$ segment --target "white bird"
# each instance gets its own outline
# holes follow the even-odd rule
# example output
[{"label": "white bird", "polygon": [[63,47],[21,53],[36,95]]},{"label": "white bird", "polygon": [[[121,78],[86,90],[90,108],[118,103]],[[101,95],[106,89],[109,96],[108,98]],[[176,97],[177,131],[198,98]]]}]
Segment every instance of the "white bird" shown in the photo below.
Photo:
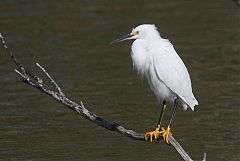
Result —
[{"label": "white bird", "polygon": [[[185,110],[189,107],[193,110],[195,105],[198,105],[198,102],[194,96],[192,90],[191,82],[189,74],[187,69],[180,57],[178,55],[170,41],[161,37],[155,25],[151,24],[144,24],[132,29],[131,33],[124,36],[111,42],[112,44],[124,41],[124,40],[135,39],[131,47],[131,56],[133,63],[134,68],[138,74],[146,78],[151,89],[154,93],[157,99],[162,106],[161,113],[155,131],[148,132],[144,135],[146,140],[150,139],[151,143],[153,140],[153,136],[157,141],[161,135],[168,144],[170,140],[168,140],[171,128],[170,127],[175,114],[176,108],[179,102]],[[167,102],[173,105],[173,110],[168,126],[166,130],[160,131],[162,119]]]}]

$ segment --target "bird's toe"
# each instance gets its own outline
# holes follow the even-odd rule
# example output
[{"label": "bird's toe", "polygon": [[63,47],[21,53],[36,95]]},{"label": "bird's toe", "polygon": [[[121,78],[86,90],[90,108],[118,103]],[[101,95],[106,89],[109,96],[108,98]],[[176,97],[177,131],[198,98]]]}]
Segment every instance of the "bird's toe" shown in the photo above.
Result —
[{"label": "bird's toe", "polygon": [[160,131],[164,134],[162,135],[164,140],[167,144],[169,144],[169,136],[173,134],[169,131],[171,131],[171,128],[168,126],[166,130]]},{"label": "bird's toe", "polygon": [[159,131],[159,127],[157,127],[154,131],[146,132],[145,135],[145,140],[150,140],[150,142],[153,142],[153,137],[154,139],[154,140],[158,140],[159,139],[161,134],[163,134]]}]

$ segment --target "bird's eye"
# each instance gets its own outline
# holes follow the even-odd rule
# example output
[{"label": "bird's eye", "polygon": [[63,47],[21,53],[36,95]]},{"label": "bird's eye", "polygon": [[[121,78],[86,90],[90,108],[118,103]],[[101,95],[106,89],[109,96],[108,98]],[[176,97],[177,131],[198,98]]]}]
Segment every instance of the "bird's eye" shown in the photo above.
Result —
[{"label": "bird's eye", "polygon": [[139,35],[139,31],[134,31],[130,33],[133,35]]}]

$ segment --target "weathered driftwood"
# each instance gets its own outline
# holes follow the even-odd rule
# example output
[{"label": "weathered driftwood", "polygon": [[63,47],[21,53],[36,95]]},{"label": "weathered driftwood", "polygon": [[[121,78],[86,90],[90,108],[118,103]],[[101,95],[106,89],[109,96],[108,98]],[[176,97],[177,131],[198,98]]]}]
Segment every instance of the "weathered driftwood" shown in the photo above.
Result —
[{"label": "weathered driftwood", "polygon": [[[1,42],[6,51],[11,57],[11,58],[18,68],[14,71],[19,74],[22,78],[24,82],[36,88],[49,95],[56,100],[60,102],[66,106],[72,109],[85,118],[102,127],[106,128],[107,130],[119,132],[120,133],[127,137],[129,137],[133,139],[138,140],[146,141],[144,137],[145,133],[138,133],[130,129],[127,129],[119,124],[106,120],[103,118],[98,116],[90,111],[86,108],[81,100],[79,104],[67,98],[62,90],[59,86],[44,68],[38,63],[36,63],[37,67],[45,74],[54,85],[56,89],[54,90],[50,89],[46,84],[44,84],[43,80],[23,67],[23,65],[18,62],[15,56],[7,46],[3,37],[0,32],[0,36]],[[190,157],[172,135],[170,135],[169,139],[169,143],[172,145],[182,158],[183,160],[188,161],[193,161]],[[206,161],[206,155],[204,152],[204,157],[202,161]]]}]

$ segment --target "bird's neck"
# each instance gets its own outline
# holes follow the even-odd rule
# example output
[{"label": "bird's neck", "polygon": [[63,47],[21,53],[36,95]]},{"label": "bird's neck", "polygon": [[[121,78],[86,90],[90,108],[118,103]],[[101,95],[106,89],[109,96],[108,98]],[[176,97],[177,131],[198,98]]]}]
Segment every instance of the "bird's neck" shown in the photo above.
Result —
[{"label": "bird's neck", "polygon": [[149,32],[145,35],[145,39],[150,41],[157,40],[161,39],[161,37],[158,31],[154,30],[150,32]]}]

